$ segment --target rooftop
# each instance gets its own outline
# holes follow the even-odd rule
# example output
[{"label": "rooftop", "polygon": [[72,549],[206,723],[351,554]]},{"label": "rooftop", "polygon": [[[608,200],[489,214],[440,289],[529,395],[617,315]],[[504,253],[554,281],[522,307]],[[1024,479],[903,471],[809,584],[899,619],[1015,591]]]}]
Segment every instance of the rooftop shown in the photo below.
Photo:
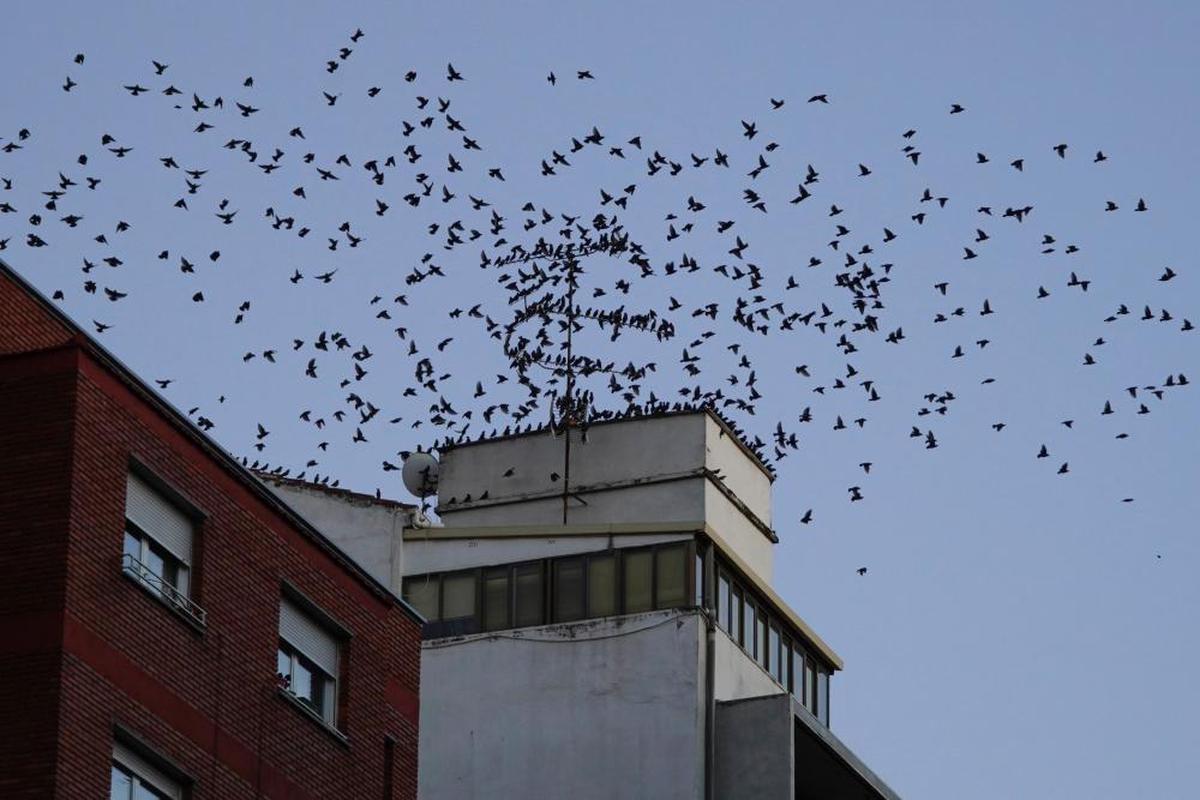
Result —
[{"label": "rooftop", "polygon": [[369,494],[329,485],[323,482],[313,481],[290,477],[258,469],[251,469],[250,472],[262,481],[288,487],[310,490],[331,496],[337,499],[364,505],[371,505],[404,510],[417,509],[415,504],[383,497],[378,494]]},{"label": "rooftop", "polygon": [[[584,429],[637,419],[651,419],[701,413],[707,414],[765,475],[773,481],[776,476],[774,469],[767,463],[758,444],[749,442],[745,433],[711,404],[661,403],[644,406],[634,406],[622,412],[599,412],[599,416],[579,428]],[[437,443],[438,451],[445,452],[460,448],[546,433],[549,429],[548,423],[510,429],[506,427],[503,432],[481,435],[473,439],[445,439]]]}]

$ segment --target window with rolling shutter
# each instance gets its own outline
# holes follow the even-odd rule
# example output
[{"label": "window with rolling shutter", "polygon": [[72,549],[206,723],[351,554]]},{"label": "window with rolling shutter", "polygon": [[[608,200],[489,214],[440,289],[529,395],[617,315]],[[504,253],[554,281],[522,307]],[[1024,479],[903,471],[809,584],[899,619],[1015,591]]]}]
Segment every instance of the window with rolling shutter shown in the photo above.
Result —
[{"label": "window with rolling shutter", "polygon": [[201,625],[205,623],[205,612],[190,598],[191,576],[195,524],[192,517],[159,493],[146,480],[129,472],[126,484],[126,519],[122,563],[124,572],[145,588]]},{"label": "window with rolling shutter", "polygon": [[130,748],[118,742],[114,744],[110,794],[111,800],[143,800],[148,797],[157,800],[183,800],[183,786],[148,760]]},{"label": "window with rolling shutter", "polygon": [[152,539],[182,564],[187,565],[191,564],[194,525],[192,519],[164,498],[139,476],[130,473],[127,478],[126,503],[126,519],[131,522],[144,534]]},{"label": "window with rolling shutter", "polygon": [[330,725],[336,724],[336,703],[341,643],[338,637],[316,621],[294,602],[285,597],[281,600],[279,633],[280,641],[277,663],[277,675],[282,687]]},{"label": "window with rolling shutter", "polygon": [[285,598],[281,601],[280,620],[280,637],[331,676],[337,676],[338,666],[339,644],[335,636],[315,622],[291,601]]}]

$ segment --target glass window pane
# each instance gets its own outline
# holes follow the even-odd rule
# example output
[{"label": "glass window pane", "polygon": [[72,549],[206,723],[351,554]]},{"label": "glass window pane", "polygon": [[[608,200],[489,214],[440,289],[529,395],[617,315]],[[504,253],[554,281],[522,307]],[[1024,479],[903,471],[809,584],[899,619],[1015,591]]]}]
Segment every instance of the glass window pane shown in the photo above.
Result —
[{"label": "glass window pane", "polygon": [[612,555],[594,557],[588,558],[588,617],[594,618],[614,615],[618,613],[617,606],[616,577],[616,557]]},{"label": "glass window pane", "polygon": [[705,570],[703,556],[697,551],[694,561],[694,605],[700,607],[704,607],[704,578]]},{"label": "glass window pane", "polygon": [[327,687],[330,682],[326,676],[314,667],[311,671],[311,689],[307,697],[305,698],[316,711],[323,716],[326,708]]},{"label": "glass window pane", "polygon": [[794,645],[792,653],[792,678],[790,690],[794,698],[803,705],[804,701],[804,679],[805,659],[803,651],[797,646]]},{"label": "glass window pane", "polygon": [[442,611],[441,618],[447,620],[472,617],[476,611],[476,579],[474,573],[461,573],[442,577]]},{"label": "glass window pane", "polygon": [[277,654],[277,672],[281,685],[286,688],[290,686],[291,664],[291,660],[290,656],[284,649],[280,648]]},{"label": "glass window pane", "polygon": [[133,783],[131,776],[124,769],[113,763],[111,774],[111,779],[110,796],[111,800],[130,800],[132,795]]},{"label": "glass window pane", "polygon": [[543,607],[542,563],[520,565],[515,568],[515,625],[519,627],[544,624]]},{"label": "glass window pane", "polygon": [[718,579],[717,603],[718,621],[722,628],[728,632],[732,632],[730,613],[731,587],[727,576],[723,572]]},{"label": "glass window pane", "polygon": [[679,545],[660,549],[656,553],[656,567],[657,589],[656,607],[661,609],[683,606],[686,602],[686,546]]},{"label": "glass window pane", "polygon": [[167,584],[178,588],[179,582],[179,565],[176,559],[156,544],[150,541],[148,551],[148,556],[153,564],[155,573]]},{"label": "glass window pane", "polygon": [[731,603],[729,616],[731,637],[738,644],[742,644],[742,631],[743,599],[741,587],[734,585],[731,591]]},{"label": "glass window pane", "polygon": [[805,678],[805,699],[804,706],[815,713],[815,699],[816,695],[815,688],[815,684],[814,665],[811,659],[806,658],[804,674]]},{"label": "glass window pane", "polygon": [[785,675],[783,669],[783,662],[780,631],[774,623],[770,624],[769,643],[769,666],[771,673],[777,682],[783,683],[785,679]]},{"label": "glass window pane", "polygon": [[135,787],[133,796],[134,800],[168,800],[168,796],[141,780],[135,781]]},{"label": "glass window pane", "polygon": [[155,548],[151,547],[145,549],[143,561],[153,575],[161,578],[164,576],[165,566],[161,552]]},{"label": "glass window pane", "polygon": [[758,624],[756,634],[757,647],[756,658],[761,665],[766,666],[768,655],[767,618],[761,609],[759,609],[758,620]]},{"label": "glass window pane", "polygon": [[553,564],[554,572],[552,585],[554,620],[560,622],[582,619],[585,613],[584,600],[584,560],[577,558],[555,560]]},{"label": "glass window pane", "polygon": [[648,550],[641,550],[624,554],[624,613],[634,613],[652,610],[652,586],[653,552]]},{"label": "glass window pane", "polygon": [[823,669],[817,671],[817,716],[827,727],[829,723],[829,673]]},{"label": "glass window pane", "polygon": [[123,553],[130,556],[134,559],[141,561],[141,540],[126,529],[124,536],[123,549]]},{"label": "glass window pane", "polygon": [[185,597],[188,596],[189,582],[190,573],[188,568],[179,562],[175,562],[172,578],[173,584],[180,594]]},{"label": "glass window pane", "polygon": [[439,620],[438,607],[438,601],[439,581],[437,577],[423,576],[404,578],[404,599],[428,621],[432,622]]},{"label": "glass window pane", "polygon": [[743,616],[742,633],[743,639],[742,644],[746,651],[753,657],[756,655],[755,638],[756,629],[755,612],[755,607],[748,597],[743,597]]},{"label": "glass window pane", "polygon": [[311,704],[313,691],[313,672],[299,659],[294,659],[292,666],[292,680],[290,686],[291,691],[299,698]]},{"label": "glass window pane", "polygon": [[509,620],[509,603],[510,599],[509,584],[509,573],[507,567],[497,570],[489,570],[484,577],[484,630],[497,630],[510,627]]},{"label": "glass window pane", "polygon": [[785,636],[782,642],[779,646],[779,656],[781,661],[780,668],[784,674],[779,681],[787,691],[792,691],[792,640]]}]

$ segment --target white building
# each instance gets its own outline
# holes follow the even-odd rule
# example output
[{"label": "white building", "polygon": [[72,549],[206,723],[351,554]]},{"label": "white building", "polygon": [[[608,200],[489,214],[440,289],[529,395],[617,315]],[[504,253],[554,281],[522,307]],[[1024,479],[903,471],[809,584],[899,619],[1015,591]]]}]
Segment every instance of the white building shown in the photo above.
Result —
[{"label": "white building", "polygon": [[409,506],[282,481],[274,488],[366,568],[398,590],[428,619],[422,662],[419,783],[422,800],[474,798],[765,798],[819,800],[897,797],[830,732],[830,678],[843,665],[834,651],[772,590],[774,532],[771,527],[771,473],[716,414],[696,410],[608,421],[572,435],[564,525],[565,439],[543,431],[456,445],[441,451],[436,526],[430,526]]}]

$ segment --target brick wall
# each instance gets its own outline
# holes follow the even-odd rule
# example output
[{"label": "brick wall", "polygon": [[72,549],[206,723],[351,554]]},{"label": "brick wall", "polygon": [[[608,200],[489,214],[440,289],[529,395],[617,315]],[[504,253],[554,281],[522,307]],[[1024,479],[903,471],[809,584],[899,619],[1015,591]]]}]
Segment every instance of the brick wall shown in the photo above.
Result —
[{"label": "brick wall", "polygon": [[[28,519],[16,525],[0,522],[0,578],[17,577],[0,585],[0,621],[46,614],[51,634],[14,657],[0,651],[0,700],[20,700],[29,686],[42,688],[21,743],[10,740],[7,723],[0,735],[0,763],[34,763],[14,787],[0,770],[0,797],[106,798],[114,725],[130,731],[194,779],[191,798],[384,798],[385,738],[396,739],[391,780],[395,798],[416,798],[420,625],[386,593],[351,570],[265,502],[174,421],[146,402],[83,348],[0,359],[0,445],[19,459],[0,458],[0,519]],[[120,568],[126,473],[132,458],[175,489],[206,515],[195,540],[193,597],[207,611],[207,626],[200,632],[123,575]],[[343,659],[339,724],[347,740],[334,736],[280,696],[274,683],[279,601],[284,581],[302,593],[352,634]],[[0,270],[0,311],[17,310],[0,318],[0,353],[71,340],[71,331],[31,311]],[[36,589],[40,583],[60,587],[57,594]],[[26,563],[17,567],[8,556],[16,551]]]},{"label": "brick wall", "polygon": [[59,322],[50,317],[42,305],[21,286],[5,274],[4,266],[0,266],[0,355],[51,348],[66,343],[72,336],[72,332]]},{"label": "brick wall", "polygon": [[43,798],[53,796],[55,745],[57,734],[58,682],[67,557],[75,355],[71,350],[36,357],[0,356],[0,720],[0,798]]}]

